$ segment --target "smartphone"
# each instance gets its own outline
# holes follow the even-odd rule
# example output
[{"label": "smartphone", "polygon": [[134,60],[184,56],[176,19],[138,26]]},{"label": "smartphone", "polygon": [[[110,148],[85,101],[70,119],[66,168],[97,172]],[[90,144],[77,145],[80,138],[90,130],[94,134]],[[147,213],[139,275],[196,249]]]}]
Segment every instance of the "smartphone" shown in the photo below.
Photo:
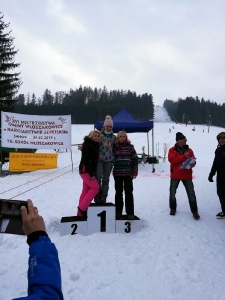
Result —
[{"label": "smartphone", "polygon": [[22,229],[22,221],[21,214],[20,210],[21,206],[25,206],[27,209],[27,201],[22,200],[18,200],[0,199],[0,233],[6,233],[24,235],[24,233]]}]

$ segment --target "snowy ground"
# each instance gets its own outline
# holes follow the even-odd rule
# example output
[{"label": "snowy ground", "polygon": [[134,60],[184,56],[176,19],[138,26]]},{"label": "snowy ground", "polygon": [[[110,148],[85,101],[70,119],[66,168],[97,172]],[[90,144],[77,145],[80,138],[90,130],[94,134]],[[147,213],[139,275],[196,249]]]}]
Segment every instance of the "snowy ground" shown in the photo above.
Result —
[{"label": "snowy ground", "polygon": [[[8,176],[0,179],[0,197],[6,199],[10,198],[24,200],[31,198],[45,219],[49,235],[57,247],[61,264],[63,291],[66,300],[156,300],[160,299],[167,300],[225,300],[225,261],[224,257],[225,241],[225,220],[216,220],[215,215],[221,210],[216,191],[216,184],[207,181],[214,155],[214,151],[217,145],[216,136],[223,129],[212,126],[208,134],[206,127],[195,125],[196,131],[192,131],[193,126],[172,123],[164,119],[162,109],[157,109],[154,127],[155,139],[155,146],[159,155],[163,157],[164,152],[163,143],[170,147],[174,145],[176,132],[181,130],[187,137],[189,146],[193,149],[197,158],[197,164],[194,170],[194,182],[201,219],[197,221],[193,219],[183,185],[179,186],[177,194],[178,207],[176,216],[170,216],[168,205],[169,183],[169,163],[160,159],[153,174],[151,164],[139,165],[139,174],[134,184],[135,213],[141,220],[142,229],[137,234],[116,234],[98,233],[87,236],[77,235],[59,236],[60,217],[75,215],[82,182],[78,173],[78,165],[80,158],[80,153],[76,147],[72,148],[74,171],[71,171],[71,158],[69,152],[59,153],[58,170],[46,170]],[[0,251],[1,255],[0,274],[0,300],[7,300],[17,297],[26,295],[27,283],[26,274],[27,270],[28,248],[25,237],[6,234],[0,234]],[[72,143],[81,143],[83,136],[93,129],[93,125],[73,125]],[[142,133],[137,133],[128,135],[139,154],[144,146],[147,150],[147,142],[146,135]],[[114,192],[113,177],[111,177],[108,201],[114,203]]]}]

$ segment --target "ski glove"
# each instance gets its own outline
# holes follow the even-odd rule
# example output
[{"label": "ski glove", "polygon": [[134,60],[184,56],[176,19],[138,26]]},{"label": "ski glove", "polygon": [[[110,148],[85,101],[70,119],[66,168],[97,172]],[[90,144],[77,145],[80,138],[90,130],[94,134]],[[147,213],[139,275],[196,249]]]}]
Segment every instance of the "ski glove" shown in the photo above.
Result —
[{"label": "ski glove", "polygon": [[213,180],[213,176],[211,175],[209,175],[208,180],[210,182],[215,182]]}]

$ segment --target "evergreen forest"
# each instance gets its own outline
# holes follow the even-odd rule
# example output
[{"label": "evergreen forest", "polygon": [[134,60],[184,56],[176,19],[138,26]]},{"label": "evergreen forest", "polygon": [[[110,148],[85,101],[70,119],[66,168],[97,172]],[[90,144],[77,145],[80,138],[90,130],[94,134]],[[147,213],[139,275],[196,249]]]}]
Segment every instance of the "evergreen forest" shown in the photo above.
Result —
[{"label": "evergreen forest", "polygon": [[15,57],[18,51],[15,49],[14,42],[14,37],[11,36],[11,31],[8,30],[9,24],[4,22],[4,16],[0,11],[0,111],[12,111],[14,107],[15,103],[13,98],[17,93],[21,84],[22,84],[20,77],[20,73],[14,70],[20,66],[20,64],[15,62]]},{"label": "evergreen forest", "polygon": [[102,89],[87,87],[83,87],[81,86],[74,90],[72,89],[68,92],[61,92],[63,91],[56,92],[54,96],[50,90],[46,89],[42,97],[36,98],[35,94],[25,96],[24,94],[20,94],[14,99],[17,101],[13,112],[18,113],[34,115],[66,115],[71,114],[72,124],[91,124],[97,121],[104,120],[106,115],[115,116],[124,108],[130,113],[132,117],[138,120],[149,120],[154,118],[154,109],[153,98],[151,94],[146,94],[138,95],[134,92],[121,90],[116,90],[108,91],[105,85]]},{"label": "evergreen forest", "polygon": [[221,104],[218,104],[209,100],[205,101],[202,97],[201,101],[198,97],[192,98],[194,97],[187,97],[184,99],[179,98],[178,101],[169,100],[165,100],[163,105],[166,109],[172,121],[183,123],[204,124],[208,125],[212,125],[221,127],[225,127],[225,103]]}]

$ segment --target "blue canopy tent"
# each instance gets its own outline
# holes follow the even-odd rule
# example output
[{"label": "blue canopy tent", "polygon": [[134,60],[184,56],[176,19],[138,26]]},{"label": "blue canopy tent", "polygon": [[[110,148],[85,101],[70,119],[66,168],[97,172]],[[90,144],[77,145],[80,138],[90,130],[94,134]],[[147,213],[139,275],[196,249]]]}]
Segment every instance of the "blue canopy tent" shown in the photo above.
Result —
[{"label": "blue canopy tent", "polygon": [[[141,132],[145,132],[147,133],[148,151],[148,157],[149,155],[149,138],[148,134],[151,129],[152,131],[152,155],[154,158],[154,125],[153,121],[140,121],[136,120],[124,109],[117,114],[117,115],[112,118],[113,122],[113,132],[116,133],[123,130],[127,132],[128,133]],[[97,121],[94,123],[94,127],[100,131],[103,127],[104,121]],[[154,172],[154,163],[152,163],[152,168],[153,166],[152,172]]]}]

